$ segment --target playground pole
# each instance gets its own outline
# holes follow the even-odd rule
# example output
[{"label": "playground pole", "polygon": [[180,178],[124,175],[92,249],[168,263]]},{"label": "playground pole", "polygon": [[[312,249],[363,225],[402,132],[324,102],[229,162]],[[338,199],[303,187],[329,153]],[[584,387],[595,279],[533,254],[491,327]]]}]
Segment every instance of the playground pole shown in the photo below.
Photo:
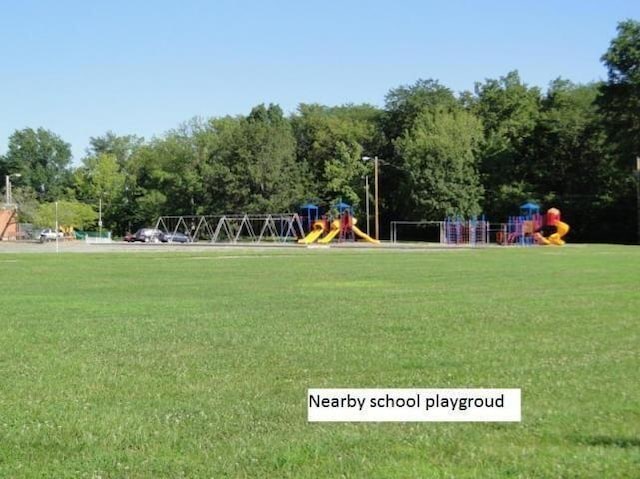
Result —
[{"label": "playground pole", "polygon": [[[375,232],[375,239],[379,241],[379,161],[378,156],[373,157],[374,163],[374,210]],[[372,157],[364,156],[363,155],[362,160],[365,161],[370,161]]]}]

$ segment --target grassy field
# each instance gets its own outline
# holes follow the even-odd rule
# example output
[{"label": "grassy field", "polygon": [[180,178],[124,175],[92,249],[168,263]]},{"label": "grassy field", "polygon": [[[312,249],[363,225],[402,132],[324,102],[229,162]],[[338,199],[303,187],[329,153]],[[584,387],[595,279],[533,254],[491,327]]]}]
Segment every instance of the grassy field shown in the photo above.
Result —
[{"label": "grassy field", "polygon": [[[291,249],[266,252],[232,250],[212,253],[86,254],[2,254],[0,260],[0,477],[399,477],[471,478],[504,477],[628,478],[640,476],[640,247],[580,246],[555,249],[544,248],[414,252]],[[306,420],[306,390],[310,387],[473,387],[522,388],[523,422],[514,424],[482,423],[429,423],[309,424]]]}]

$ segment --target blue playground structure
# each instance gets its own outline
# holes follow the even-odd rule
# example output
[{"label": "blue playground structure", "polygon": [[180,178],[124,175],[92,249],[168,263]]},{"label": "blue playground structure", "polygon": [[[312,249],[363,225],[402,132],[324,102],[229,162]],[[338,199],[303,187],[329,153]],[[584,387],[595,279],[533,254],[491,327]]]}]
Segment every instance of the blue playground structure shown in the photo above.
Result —
[{"label": "blue playground structure", "polygon": [[540,213],[540,206],[534,203],[529,202],[520,206],[520,216],[508,216],[507,223],[503,225],[503,230],[499,236],[498,242],[504,245],[531,246],[537,244],[534,235],[543,225],[543,219]]},{"label": "blue playground structure", "polygon": [[483,215],[480,219],[476,218],[466,219],[458,217],[452,218],[446,218],[442,225],[441,236],[441,243],[453,245],[465,245],[470,246],[481,245],[485,245],[489,243],[489,231],[490,225]]},{"label": "blue playground structure", "polygon": [[311,203],[307,203],[300,207],[300,217],[305,227],[306,231],[311,231],[313,223],[319,219],[319,207]]}]

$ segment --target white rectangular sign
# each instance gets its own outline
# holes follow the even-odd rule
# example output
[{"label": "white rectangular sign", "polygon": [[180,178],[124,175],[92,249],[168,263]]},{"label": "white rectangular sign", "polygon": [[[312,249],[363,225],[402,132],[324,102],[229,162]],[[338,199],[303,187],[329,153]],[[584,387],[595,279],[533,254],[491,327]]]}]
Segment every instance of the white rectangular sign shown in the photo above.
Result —
[{"label": "white rectangular sign", "polygon": [[307,394],[308,422],[521,422],[521,389],[309,389]]}]

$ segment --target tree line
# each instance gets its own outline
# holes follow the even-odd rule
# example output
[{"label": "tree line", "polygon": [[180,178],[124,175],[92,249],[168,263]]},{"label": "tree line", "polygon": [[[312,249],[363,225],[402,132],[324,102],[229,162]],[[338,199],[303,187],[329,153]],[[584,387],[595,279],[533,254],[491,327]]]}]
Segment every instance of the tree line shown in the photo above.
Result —
[{"label": "tree line", "polygon": [[560,208],[566,221],[572,225],[573,240],[629,242],[637,241],[636,157],[640,155],[640,22],[629,20],[619,23],[618,32],[601,58],[608,72],[607,81],[579,85],[563,78],[552,81],[546,91],[527,85],[515,70],[501,77],[476,83],[473,90],[457,94],[436,80],[423,80],[388,91],[383,108],[367,105],[326,106],[302,103],[294,113],[286,116],[278,105],[258,105],[247,115],[192,120],[150,141],[134,135],[106,134],[92,138],[81,165],[73,168],[70,144],[45,128],[16,130],[9,138],[7,153],[0,157],[0,175],[13,175],[13,198],[18,202],[21,221],[50,226],[51,202],[63,200],[77,227],[86,228],[96,224],[98,204],[102,204],[104,226],[119,234],[150,224],[160,215],[287,212],[308,201],[327,206],[339,200],[352,204],[360,214],[365,200],[364,175],[372,175],[372,164],[362,157],[380,156],[382,229],[391,220],[440,220],[448,216],[472,217],[482,214],[497,223],[516,213],[520,204],[529,201]]}]

